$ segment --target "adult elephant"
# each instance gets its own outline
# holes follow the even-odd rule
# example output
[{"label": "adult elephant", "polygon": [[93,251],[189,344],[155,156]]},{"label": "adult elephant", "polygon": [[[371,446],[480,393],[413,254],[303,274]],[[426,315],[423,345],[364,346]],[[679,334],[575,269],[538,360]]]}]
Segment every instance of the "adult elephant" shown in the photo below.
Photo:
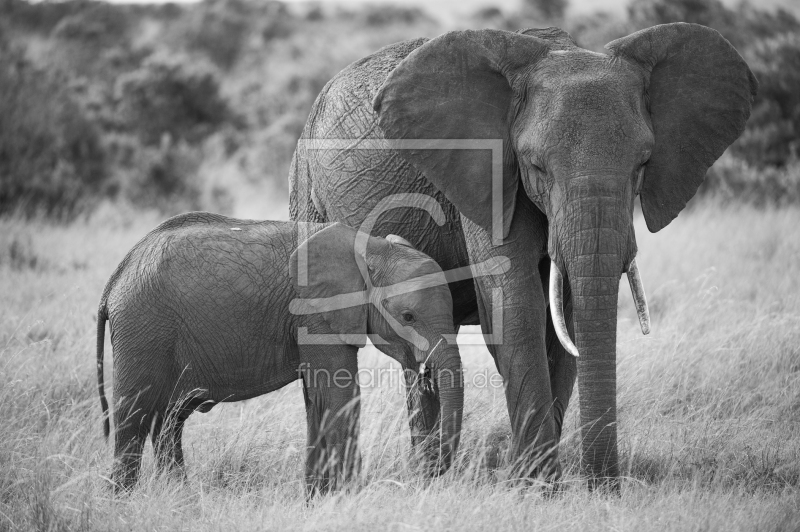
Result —
[{"label": "adult elephant", "polygon": [[[743,131],[757,87],[756,79],[735,49],[715,30],[695,24],[677,23],[648,28],[607,44],[608,55],[580,49],[568,34],[555,28],[515,33],[497,30],[451,32],[429,41],[422,39],[392,44],[342,70],[323,90],[313,107],[290,169],[292,218],[299,220],[342,221],[357,226],[381,199],[399,192],[421,192],[438,198],[447,213],[447,223],[439,226],[413,208],[396,210],[380,218],[375,234],[399,233],[447,270],[504,254],[512,263],[506,275],[451,284],[456,325],[480,323],[485,334],[494,333],[489,347],[504,381],[513,434],[512,449],[521,473],[558,475],[557,445],[577,370],[583,443],[582,463],[592,486],[619,486],[616,415],[616,326],[619,279],[627,271],[645,333],[648,327],[646,307],[634,260],[637,249],[633,226],[634,199],[638,194],[649,231],[657,232],[677,216],[702,182],[707,169]],[[490,139],[503,141],[495,166],[489,151],[477,149],[429,149],[455,146],[429,139],[479,139],[464,148],[492,145]]]}]

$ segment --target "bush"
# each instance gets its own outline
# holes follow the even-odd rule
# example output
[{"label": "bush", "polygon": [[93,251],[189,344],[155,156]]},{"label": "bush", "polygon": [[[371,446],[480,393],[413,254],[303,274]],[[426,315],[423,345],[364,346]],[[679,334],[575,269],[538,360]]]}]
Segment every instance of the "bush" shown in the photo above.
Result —
[{"label": "bush", "polygon": [[61,19],[51,32],[48,49],[42,60],[50,65],[51,69],[67,72],[74,77],[109,78],[117,73],[106,72],[106,57],[112,49],[118,55],[120,50],[127,50],[131,48],[131,36],[136,23],[130,13],[110,4],[94,3],[86,3],[84,9]]},{"label": "bush", "polygon": [[543,19],[547,21],[554,21],[563,20],[568,4],[568,0],[523,0],[523,10],[532,15]]},{"label": "bush", "polygon": [[191,64],[188,60],[173,56],[157,54],[146,59],[140,69],[120,76],[114,93],[118,103],[117,116],[123,129],[135,133],[145,146],[159,146],[165,134],[175,141],[183,141],[196,145],[224,124],[236,121],[226,102],[220,94],[218,81],[211,71]]},{"label": "bush", "polygon": [[63,18],[97,4],[84,0],[75,0],[67,2],[30,2],[26,0],[0,0],[0,16],[16,28],[47,35]]},{"label": "bush", "polygon": [[380,5],[365,5],[363,11],[363,15],[365,22],[368,26],[376,26],[378,27],[399,24],[414,24],[430,19],[420,8],[410,8],[395,6],[388,4],[382,4]]},{"label": "bush", "polygon": [[646,27],[658,24],[665,24],[675,22],[689,22],[712,27],[720,31],[734,24],[734,13],[726,8],[720,0],[633,0],[627,7],[629,20],[638,27]]},{"label": "bush", "polygon": [[80,12],[63,18],[55,27],[52,32],[53,37],[62,40],[75,41],[88,46],[107,46],[116,42],[128,35],[129,27],[129,18],[125,12],[110,5],[104,4],[96,4],[91,7]]},{"label": "bush", "polygon": [[200,209],[201,188],[197,175],[201,158],[198,148],[193,148],[182,142],[174,145],[167,141],[157,148],[142,148],[136,152],[130,168],[123,182],[123,196],[135,205],[142,207],[155,207],[161,211],[174,214],[183,211]]},{"label": "bush", "polygon": [[56,74],[37,69],[18,50],[0,50],[0,191],[0,212],[19,210],[29,214],[40,211],[51,214],[68,215],[90,202],[102,193],[107,176],[106,159],[97,127],[85,115],[83,110],[74,100],[67,87],[67,80]]},{"label": "bush", "polygon": [[698,192],[698,196],[711,196],[725,203],[731,202],[748,203],[761,207],[777,207],[800,204],[800,161],[781,168],[771,167],[757,168],[742,160],[728,154],[719,159],[708,172],[705,180]]},{"label": "bush", "polygon": [[800,31],[796,31],[758,41],[746,51],[745,55],[749,65],[760,82],[759,91],[746,131],[733,147],[733,152],[744,158],[751,164],[759,167],[772,166],[783,166],[798,159],[800,148]]},{"label": "bush", "polygon": [[286,37],[292,33],[294,29],[292,18],[283,3],[240,0],[205,0],[190,11],[184,22],[181,39],[188,50],[201,52],[220,68],[228,70],[236,64],[242,53],[244,47],[254,30],[259,30],[264,41]]},{"label": "bush", "polygon": [[225,12],[218,12],[210,11],[202,14],[196,28],[188,32],[186,39],[189,49],[196,50],[204,53],[218,66],[226,69],[232,67],[236,61],[244,41],[245,33],[248,28],[247,19]]},{"label": "bush", "polygon": [[654,25],[676,22],[686,22],[700,24],[716,29],[741,52],[756,40],[788,31],[800,29],[800,22],[791,14],[783,10],[769,11],[756,9],[744,2],[739,4],[735,10],[727,8],[720,0],[633,0],[627,7],[629,21],[636,30]]},{"label": "bush", "polygon": [[[279,39],[285,39],[291,36],[296,29],[296,22],[295,17],[290,14],[284,3],[277,2],[266,4],[262,17],[264,21],[261,31],[261,36],[264,42]],[[306,16],[306,20],[312,22],[324,19],[324,14],[319,6],[315,6],[315,8],[311,8]]]}]

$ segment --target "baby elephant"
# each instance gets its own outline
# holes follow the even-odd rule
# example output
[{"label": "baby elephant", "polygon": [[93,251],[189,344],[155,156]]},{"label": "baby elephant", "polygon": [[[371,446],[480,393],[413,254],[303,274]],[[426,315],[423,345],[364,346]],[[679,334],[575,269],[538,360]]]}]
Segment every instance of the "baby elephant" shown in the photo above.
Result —
[{"label": "baby elephant", "polygon": [[[136,481],[145,439],[150,432],[159,468],[183,467],[181,439],[184,422],[195,409],[205,413],[217,403],[244,400],[276,390],[302,378],[308,425],[306,475],[308,495],[335,489],[357,473],[360,459],[358,448],[359,390],[357,380],[357,349],[364,346],[368,334],[378,348],[401,363],[409,383],[427,366],[430,392],[415,385],[417,406],[421,395],[438,410],[415,422],[429,432],[442,431],[435,455],[441,470],[448,468],[459,442],[463,403],[463,388],[460,356],[454,337],[451,294],[439,265],[399,237],[375,238],[341,224],[299,224],[292,222],[239,220],[208,213],[189,213],[171,218],[146,235],[127,255],[108,281],[99,305],[97,340],[98,381],[106,438],[109,433],[108,407],[103,390],[103,359],[105,320],[110,322],[114,359],[115,464],[112,476],[116,489],[130,489]],[[298,231],[310,236],[298,247]]]}]

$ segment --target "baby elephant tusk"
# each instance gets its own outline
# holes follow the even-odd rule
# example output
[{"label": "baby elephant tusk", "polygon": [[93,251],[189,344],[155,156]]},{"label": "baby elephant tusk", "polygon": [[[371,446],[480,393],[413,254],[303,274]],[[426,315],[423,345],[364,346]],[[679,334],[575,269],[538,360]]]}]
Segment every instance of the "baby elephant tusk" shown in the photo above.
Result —
[{"label": "baby elephant tusk", "polygon": [[557,336],[564,349],[575,357],[579,356],[578,349],[571,340],[567,329],[563,312],[563,277],[555,262],[551,262],[550,276],[549,281],[549,297],[550,309],[554,327]]},{"label": "baby elephant tusk", "polygon": [[642,332],[646,336],[650,331],[650,318],[643,285],[635,259],[634,259],[628,268],[627,275],[638,316]]}]

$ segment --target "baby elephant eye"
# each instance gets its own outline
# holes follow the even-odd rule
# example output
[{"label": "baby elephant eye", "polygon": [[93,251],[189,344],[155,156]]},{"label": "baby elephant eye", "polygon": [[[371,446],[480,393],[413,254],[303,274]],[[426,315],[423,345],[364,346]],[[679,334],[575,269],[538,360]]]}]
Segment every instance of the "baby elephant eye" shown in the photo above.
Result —
[{"label": "baby elephant eye", "polygon": [[415,319],[414,315],[410,312],[406,311],[401,313],[402,320],[406,323],[412,323],[416,320]]}]

